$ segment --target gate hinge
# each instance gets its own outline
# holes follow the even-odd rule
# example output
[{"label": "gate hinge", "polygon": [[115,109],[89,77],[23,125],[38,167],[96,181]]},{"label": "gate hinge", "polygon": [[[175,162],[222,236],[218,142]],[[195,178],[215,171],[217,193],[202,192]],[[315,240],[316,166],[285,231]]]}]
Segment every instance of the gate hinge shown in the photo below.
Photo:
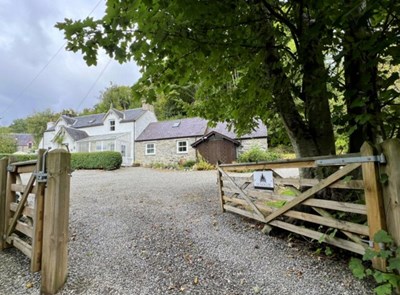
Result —
[{"label": "gate hinge", "polygon": [[385,155],[381,154],[379,155],[367,156],[349,157],[335,158],[327,159],[323,159],[317,160],[315,161],[318,166],[342,165],[347,164],[356,163],[377,162],[382,164],[386,164],[386,160]]}]

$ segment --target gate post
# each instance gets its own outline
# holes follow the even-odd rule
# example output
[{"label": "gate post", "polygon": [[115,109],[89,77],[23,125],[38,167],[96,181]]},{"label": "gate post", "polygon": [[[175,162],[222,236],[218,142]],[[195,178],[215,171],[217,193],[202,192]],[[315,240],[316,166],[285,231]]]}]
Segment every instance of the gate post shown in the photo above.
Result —
[{"label": "gate post", "polygon": [[8,158],[4,158],[0,160],[0,251],[2,251],[5,247],[5,243],[4,236],[6,232],[6,224],[7,226],[6,217],[6,199],[7,177],[7,172]]},{"label": "gate post", "polygon": [[62,149],[57,149],[48,153],[47,160],[47,186],[44,204],[43,237],[41,283],[41,290],[42,294],[54,294],[64,286],[67,276],[68,249],[67,249],[69,234],[68,235],[69,212],[70,178],[70,154],[66,151]]},{"label": "gate post", "polygon": [[[380,230],[386,230],[386,224],[383,200],[379,177],[379,172],[378,165],[373,162],[367,162],[362,164],[362,172],[364,184],[365,201],[366,205],[370,241],[373,241],[375,234]],[[374,151],[373,146],[365,141],[361,148],[361,156],[374,156]],[[381,258],[375,258],[372,262],[374,268],[386,272],[386,261]],[[380,251],[380,246],[376,243],[374,243],[374,251]]]},{"label": "gate post", "polygon": [[383,189],[386,220],[388,232],[394,240],[396,245],[400,247],[400,169],[399,165],[400,161],[400,139],[391,139],[384,142],[380,145],[387,161],[387,164],[382,167],[382,172],[388,176],[387,182],[382,185]]}]

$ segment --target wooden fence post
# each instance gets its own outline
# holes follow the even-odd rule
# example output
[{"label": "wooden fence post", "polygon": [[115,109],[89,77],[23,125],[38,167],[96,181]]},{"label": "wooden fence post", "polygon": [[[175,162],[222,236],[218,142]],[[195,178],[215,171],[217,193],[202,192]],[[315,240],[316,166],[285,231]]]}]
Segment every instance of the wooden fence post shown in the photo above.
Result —
[{"label": "wooden fence post", "polygon": [[[362,164],[362,170],[364,185],[365,199],[367,211],[367,216],[369,231],[369,237],[372,242],[375,235],[379,230],[386,230],[386,225],[384,207],[381,187],[380,185],[378,164],[374,162],[366,162]],[[374,150],[373,146],[366,142],[361,146],[361,156],[374,156]],[[386,261],[383,259],[374,259],[372,263],[374,268],[386,272]],[[374,242],[374,250],[379,251],[380,249],[378,244]]]},{"label": "wooden fence post", "polygon": [[[42,247],[43,223],[44,200],[44,196],[46,184],[43,182],[38,182],[38,178],[36,178],[35,194],[35,198],[34,211],[35,212],[33,220],[32,250],[31,261],[31,272],[36,272],[41,269]],[[41,171],[43,167],[43,156],[46,150],[40,149],[38,153],[37,166],[37,171]]]},{"label": "wooden fence post", "polygon": [[67,276],[68,249],[67,249],[69,234],[68,235],[69,212],[70,178],[70,154],[66,151],[59,148],[48,153],[47,160],[47,169],[48,177],[44,209],[43,242],[42,255],[41,290],[42,294],[54,294],[64,286]]},{"label": "wooden fence post", "polygon": [[400,246],[400,166],[399,168],[400,160],[400,139],[391,139],[382,143],[380,146],[384,154],[388,164],[382,166],[381,172],[388,176],[387,182],[382,185],[384,202],[386,217],[386,222],[389,234],[392,236],[397,246]]},{"label": "wooden fence post", "polygon": [[7,224],[5,216],[6,208],[6,199],[7,177],[7,172],[8,158],[4,158],[0,160],[0,251],[2,251],[5,247],[5,243],[4,236],[6,232],[6,226]]},{"label": "wooden fence post", "polygon": [[220,201],[220,205],[222,213],[226,212],[225,211],[224,206],[224,201],[223,196],[224,198],[224,193],[222,189],[223,185],[222,178],[222,174],[220,170],[220,168],[217,162],[217,176],[218,188]]}]

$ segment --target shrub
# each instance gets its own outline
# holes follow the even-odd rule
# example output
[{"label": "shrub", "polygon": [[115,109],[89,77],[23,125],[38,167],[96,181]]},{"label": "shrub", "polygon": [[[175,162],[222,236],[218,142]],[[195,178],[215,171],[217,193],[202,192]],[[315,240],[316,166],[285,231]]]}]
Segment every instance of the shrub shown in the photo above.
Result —
[{"label": "shrub", "polygon": [[71,153],[71,165],[72,169],[99,169],[110,170],[119,169],[122,163],[122,157],[119,152],[111,151],[105,151],[103,152],[94,152],[90,153],[86,152],[75,153]]},{"label": "shrub", "polygon": [[192,168],[196,163],[196,161],[192,160],[188,160],[186,161],[181,165],[185,168]]},{"label": "shrub", "polygon": [[271,151],[266,151],[262,150],[259,146],[253,146],[252,148],[247,151],[241,154],[238,159],[238,162],[251,162],[270,161],[277,160],[281,158],[281,156],[279,153]]},{"label": "shrub", "polygon": [[199,170],[197,171],[204,170],[211,170],[215,169],[214,165],[213,165],[209,163],[201,157],[200,157],[198,161],[193,167],[194,170]]},{"label": "shrub", "polygon": [[33,160],[35,160],[37,159],[37,155],[35,154],[10,154],[0,153],[0,159],[4,157],[8,157],[10,156],[16,159],[17,162]]}]

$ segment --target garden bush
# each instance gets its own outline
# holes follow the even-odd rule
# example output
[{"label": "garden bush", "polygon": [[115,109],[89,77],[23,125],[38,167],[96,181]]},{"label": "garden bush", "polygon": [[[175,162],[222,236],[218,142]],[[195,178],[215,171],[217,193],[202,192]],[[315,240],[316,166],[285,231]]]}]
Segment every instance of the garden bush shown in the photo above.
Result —
[{"label": "garden bush", "polygon": [[35,160],[37,159],[37,155],[35,154],[10,154],[0,153],[0,159],[4,158],[2,157],[7,157],[11,156],[16,159],[17,162],[33,160]]},{"label": "garden bush", "polygon": [[270,151],[265,151],[258,146],[253,146],[252,148],[247,151],[241,154],[238,159],[238,163],[239,162],[243,163],[248,162],[272,161],[277,160],[282,158],[280,154],[276,152]]},{"label": "garden bush", "polygon": [[122,157],[119,152],[109,151],[105,151],[103,152],[95,152],[89,153],[85,152],[75,153],[71,153],[71,165],[72,169],[97,169],[112,170],[119,169],[122,163]]}]

